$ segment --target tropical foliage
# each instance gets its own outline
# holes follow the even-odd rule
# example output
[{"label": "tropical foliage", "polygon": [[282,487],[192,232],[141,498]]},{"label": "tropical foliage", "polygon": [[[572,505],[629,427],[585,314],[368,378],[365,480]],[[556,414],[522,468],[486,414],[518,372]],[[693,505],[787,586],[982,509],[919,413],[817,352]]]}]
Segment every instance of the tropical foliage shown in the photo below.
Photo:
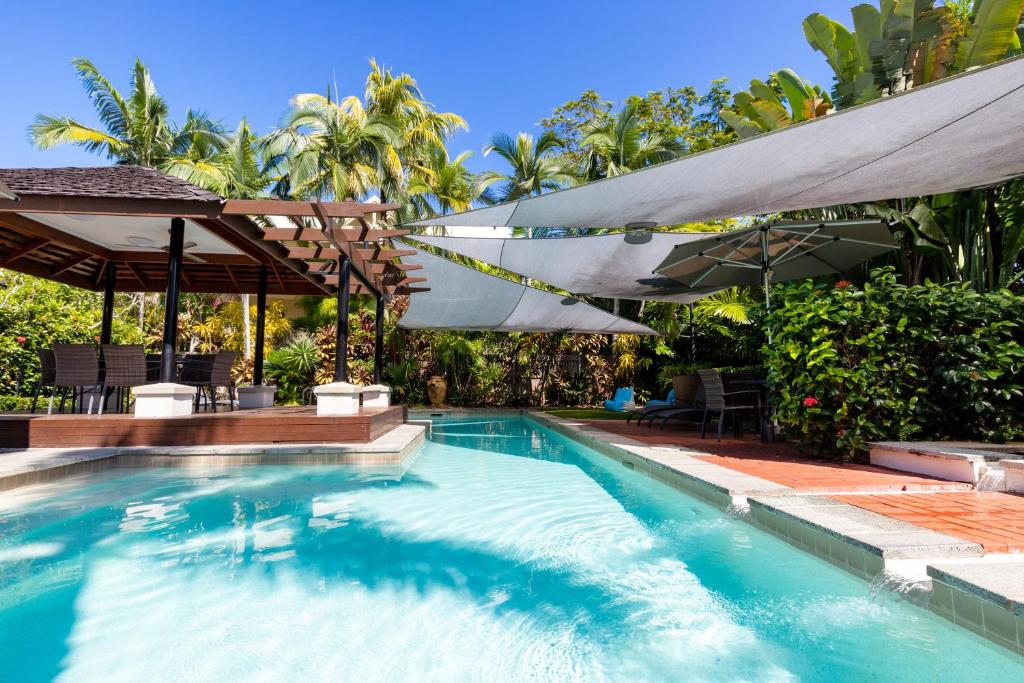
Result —
[{"label": "tropical foliage", "polygon": [[[640,398],[664,394],[673,374],[701,366],[742,367],[766,363],[779,395],[779,424],[811,452],[847,456],[862,453],[868,440],[918,435],[1011,439],[1021,423],[1020,303],[1024,277],[1024,180],[937,196],[809,209],[786,217],[824,219],[878,216],[888,220],[902,247],[882,270],[869,277],[867,267],[847,274],[841,285],[806,282],[779,287],[780,307],[766,319],[759,293],[729,289],[689,307],[665,303],[592,301],[656,328],[662,337],[466,333],[401,330],[396,325],[406,302],[390,301],[386,315],[386,378],[402,401],[425,402],[425,380],[434,373],[446,376],[452,404],[508,405],[522,403],[594,405],[620,384],[633,384]],[[448,214],[488,203],[529,197],[587,181],[614,176],[831,114],[1017,54],[1023,0],[883,0],[854,6],[846,23],[813,13],[801,25],[809,48],[820,53],[835,75],[831,88],[810,83],[783,65],[765,64],[767,77],[734,94],[724,78],[703,87],[670,87],[612,102],[591,89],[557,107],[532,131],[495,134],[481,152],[490,168],[475,174],[472,152],[452,149],[453,137],[468,126],[459,115],[434,109],[414,77],[371,61],[362,94],[297,94],[274,131],[254,131],[243,118],[233,132],[199,109],[175,124],[145,65],[136,60],[125,96],[86,59],[72,63],[98,116],[94,127],[68,117],[38,116],[29,131],[38,146],[76,145],[118,163],[151,165],[226,196],[388,200],[402,204],[402,219]],[[6,273],[0,291],[0,379],[5,393],[24,393],[33,380],[34,348],[54,341],[89,339],[99,320],[97,297],[48,283],[26,288],[27,277]],[[283,401],[303,401],[308,387],[334,377],[335,303],[330,297],[304,300],[305,314],[289,322],[280,306],[271,308],[266,371]],[[186,295],[182,313],[183,347],[196,350],[244,344],[243,304],[231,297]],[[157,343],[162,305],[157,297],[118,295],[117,339]],[[372,379],[373,312],[357,298],[350,323],[349,376],[359,383]],[[665,228],[672,230],[723,230],[736,220]],[[766,348],[764,325],[771,325],[777,342]]]},{"label": "tropical foliage", "polygon": [[776,418],[786,434],[814,454],[847,457],[865,453],[870,441],[957,438],[1003,441],[1024,435],[1024,331],[1019,322],[1024,314],[1024,299],[1003,291],[980,294],[960,284],[899,285],[891,267],[875,271],[861,289],[844,280],[834,284],[805,281],[777,287],[780,304],[767,318],[775,340],[764,352],[770,381],[777,391]]},{"label": "tropical foliage", "polygon": [[204,113],[189,110],[184,124],[177,126],[170,122],[168,104],[157,91],[148,69],[137,59],[131,74],[131,90],[126,97],[105,78],[88,59],[73,59],[73,66],[96,111],[101,127],[91,127],[68,117],[55,117],[39,114],[30,129],[30,135],[38,146],[45,149],[68,144],[82,147],[90,152],[99,153],[118,164],[134,164],[162,168],[174,157],[193,155],[213,155],[225,146],[224,129]]}]

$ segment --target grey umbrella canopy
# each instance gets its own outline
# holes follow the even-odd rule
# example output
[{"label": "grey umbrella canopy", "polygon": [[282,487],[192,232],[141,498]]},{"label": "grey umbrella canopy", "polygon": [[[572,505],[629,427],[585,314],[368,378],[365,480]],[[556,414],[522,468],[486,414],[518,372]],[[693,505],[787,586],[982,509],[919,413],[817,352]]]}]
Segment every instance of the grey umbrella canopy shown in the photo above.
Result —
[{"label": "grey umbrella canopy", "polygon": [[654,272],[676,279],[690,287],[764,286],[766,305],[770,306],[769,288],[772,281],[782,281],[843,272],[873,257],[899,248],[885,221],[873,219],[830,222],[773,222],[751,228],[719,234],[697,241],[676,245]]}]

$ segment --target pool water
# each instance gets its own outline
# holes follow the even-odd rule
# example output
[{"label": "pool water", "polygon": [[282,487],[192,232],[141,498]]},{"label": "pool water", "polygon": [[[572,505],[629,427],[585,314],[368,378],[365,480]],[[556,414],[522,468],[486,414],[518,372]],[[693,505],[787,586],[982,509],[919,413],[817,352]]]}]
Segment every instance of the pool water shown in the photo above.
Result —
[{"label": "pool water", "polygon": [[211,470],[119,469],[0,495],[0,680],[137,681],[183,680],[590,681],[902,681],[1023,680],[1024,661],[1016,657],[660,482],[647,478],[524,417],[451,419],[435,425],[434,435],[401,479],[339,467],[258,466]]}]

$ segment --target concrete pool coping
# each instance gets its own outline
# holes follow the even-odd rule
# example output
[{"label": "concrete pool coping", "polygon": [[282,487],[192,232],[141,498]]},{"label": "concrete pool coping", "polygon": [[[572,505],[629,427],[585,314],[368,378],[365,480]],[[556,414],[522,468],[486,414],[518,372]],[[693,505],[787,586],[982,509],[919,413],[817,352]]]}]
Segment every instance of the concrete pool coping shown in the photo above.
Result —
[{"label": "concrete pool coping", "polygon": [[211,446],[165,447],[44,448],[0,451],[0,492],[19,487],[50,482],[66,477],[112,467],[207,467],[273,464],[318,465],[329,464],[391,468],[402,474],[412,461],[412,457],[425,440],[425,427],[417,424],[404,424],[368,443],[255,444]]},{"label": "concrete pool coping", "polygon": [[[985,555],[981,545],[886,516],[815,493],[806,493],[695,458],[708,453],[677,446],[653,446],[580,422],[531,411],[528,416],[620,462],[726,510],[741,511],[740,518],[825,561],[871,583],[881,577],[895,578],[894,583],[910,588],[916,604],[1019,655],[1024,655],[1024,615],[1020,607],[1024,597],[1024,555]],[[954,598],[961,611],[948,607]]]}]

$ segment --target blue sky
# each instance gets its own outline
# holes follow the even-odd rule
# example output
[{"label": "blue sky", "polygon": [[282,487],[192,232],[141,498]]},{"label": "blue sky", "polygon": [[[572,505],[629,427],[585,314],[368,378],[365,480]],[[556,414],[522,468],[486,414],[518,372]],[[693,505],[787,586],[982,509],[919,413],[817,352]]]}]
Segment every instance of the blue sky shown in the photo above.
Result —
[{"label": "blue sky", "polygon": [[807,47],[800,24],[806,14],[819,11],[850,25],[849,12],[854,0],[778,0],[617,2],[505,3],[455,2],[349,2],[312,0],[302,3],[254,2],[67,2],[57,0],[42,7],[29,2],[7,2],[0,25],[0,59],[6,95],[0,110],[0,167],[106,164],[106,160],[78,149],[36,150],[25,133],[35,114],[70,115],[92,124],[96,118],[68,62],[84,55],[125,92],[132,60],[138,55],[151,69],[158,88],[171,105],[174,118],[180,120],[188,106],[204,110],[232,126],[244,116],[262,134],[278,123],[292,94],[324,91],[328,82],[336,81],[344,94],[361,93],[369,57],[413,75],[436,108],[461,114],[472,128],[452,142],[453,151],[475,150],[469,165],[476,171],[501,161],[481,156],[480,150],[494,132],[530,131],[558,105],[592,87],[611,100],[669,86],[695,85],[701,90],[711,79],[728,76],[734,90],[776,68],[791,67],[807,79],[830,87],[832,77],[822,56]]}]

